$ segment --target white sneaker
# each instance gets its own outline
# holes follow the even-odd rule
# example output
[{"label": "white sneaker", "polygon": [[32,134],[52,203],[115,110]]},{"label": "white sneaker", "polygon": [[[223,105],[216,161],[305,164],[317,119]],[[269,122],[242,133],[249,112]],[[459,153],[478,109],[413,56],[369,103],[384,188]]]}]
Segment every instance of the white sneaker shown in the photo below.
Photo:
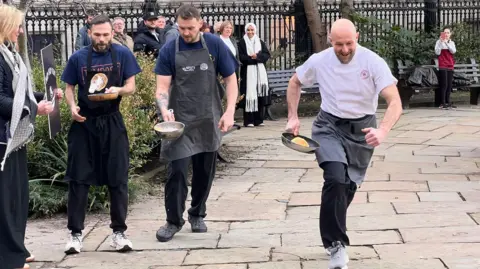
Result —
[{"label": "white sneaker", "polygon": [[65,251],[66,254],[76,254],[80,253],[83,246],[83,236],[80,234],[70,234],[70,239],[68,243],[66,244]]},{"label": "white sneaker", "polygon": [[111,242],[110,246],[114,248],[119,252],[122,252],[131,251],[133,247],[132,246],[132,242],[121,232],[114,232],[111,238]]},{"label": "white sneaker", "polygon": [[349,258],[345,247],[342,243],[338,242],[334,242],[331,247],[327,248],[330,253],[330,260],[328,268],[331,269],[348,269],[347,263],[349,262]]}]

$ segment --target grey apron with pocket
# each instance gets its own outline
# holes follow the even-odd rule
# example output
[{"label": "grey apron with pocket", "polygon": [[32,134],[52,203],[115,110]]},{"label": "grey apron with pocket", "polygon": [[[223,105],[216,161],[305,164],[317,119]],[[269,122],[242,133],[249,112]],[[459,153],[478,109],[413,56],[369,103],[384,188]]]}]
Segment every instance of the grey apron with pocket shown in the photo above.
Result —
[{"label": "grey apron with pocket", "polygon": [[315,153],[319,165],[324,162],[341,162],[348,165],[348,175],[350,179],[360,186],[363,181],[372,156],[375,148],[367,144],[365,138],[366,134],[361,131],[364,128],[377,128],[376,115],[367,115],[358,119],[344,119],[340,118],[321,110],[312,124],[312,138],[320,144],[320,146]]},{"label": "grey apron with pocket", "polygon": [[223,91],[218,82],[216,69],[205,42],[203,35],[200,35],[202,45],[202,49],[179,51],[179,36],[176,40],[175,61],[175,67],[176,73],[170,92],[169,105],[169,109],[173,109],[174,113],[175,121],[181,122],[185,124],[184,134],[177,139],[172,141],[162,141],[160,157],[168,161],[171,161],[186,158],[199,153],[206,152],[214,152],[218,150],[221,144],[222,135],[220,130],[218,124],[223,112],[222,103]]}]

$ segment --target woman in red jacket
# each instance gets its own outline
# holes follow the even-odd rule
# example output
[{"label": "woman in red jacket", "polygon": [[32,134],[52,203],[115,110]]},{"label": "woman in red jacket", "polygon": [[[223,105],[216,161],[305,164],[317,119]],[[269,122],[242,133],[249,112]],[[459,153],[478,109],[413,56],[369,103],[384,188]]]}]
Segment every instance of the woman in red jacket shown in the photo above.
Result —
[{"label": "woman in red jacket", "polygon": [[435,98],[435,105],[442,109],[457,108],[451,104],[450,99],[450,94],[452,91],[453,73],[455,61],[454,56],[456,52],[456,47],[454,41],[450,40],[451,34],[450,28],[445,28],[443,32],[441,33],[440,38],[436,43],[435,48],[435,52],[438,56],[439,74],[438,78],[439,82],[439,87],[436,93]]}]

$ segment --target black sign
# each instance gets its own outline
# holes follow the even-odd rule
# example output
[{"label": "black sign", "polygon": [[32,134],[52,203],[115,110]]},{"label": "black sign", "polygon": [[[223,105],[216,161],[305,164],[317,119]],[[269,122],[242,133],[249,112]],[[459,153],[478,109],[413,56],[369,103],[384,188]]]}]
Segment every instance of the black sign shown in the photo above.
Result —
[{"label": "black sign", "polygon": [[51,139],[55,137],[57,133],[61,130],[60,105],[56,97],[57,82],[56,78],[55,63],[53,54],[52,43],[41,50],[41,55],[42,63],[44,74],[44,80],[46,96],[47,100],[53,103],[54,108],[52,112],[48,116],[50,137]]}]

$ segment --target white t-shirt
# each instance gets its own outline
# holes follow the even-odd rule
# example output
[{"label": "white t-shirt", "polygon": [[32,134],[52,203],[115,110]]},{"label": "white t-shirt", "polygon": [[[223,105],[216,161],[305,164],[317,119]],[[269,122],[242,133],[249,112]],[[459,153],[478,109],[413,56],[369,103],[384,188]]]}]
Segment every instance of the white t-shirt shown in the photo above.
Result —
[{"label": "white t-shirt", "polygon": [[233,54],[235,57],[236,55],[236,50],[230,38],[226,38],[221,35],[220,36],[221,38],[224,42],[229,48]]},{"label": "white t-shirt", "polygon": [[379,94],[385,87],[397,83],[397,79],[393,76],[389,67],[385,60],[372,51],[357,44],[357,48],[354,56],[350,63],[346,64],[342,64],[338,59],[332,47],[313,55],[302,65],[297,68],[296,71],[298,78],[303,85],[310,86],[318,82],[322,101],[321,106],[322,110],[338,117],[348,119],[359,118],[369,114],[370,115],[375,114],[378,106],[378,98]]}]

